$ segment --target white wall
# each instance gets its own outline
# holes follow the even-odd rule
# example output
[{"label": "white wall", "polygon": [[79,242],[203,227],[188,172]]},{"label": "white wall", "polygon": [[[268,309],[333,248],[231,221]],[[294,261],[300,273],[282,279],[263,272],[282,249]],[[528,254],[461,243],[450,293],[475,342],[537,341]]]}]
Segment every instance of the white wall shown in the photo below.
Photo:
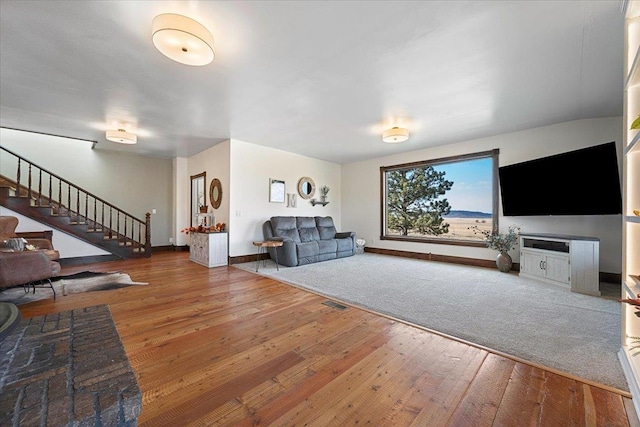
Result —
[{"label": "white wall", "polygon": [[[229,222],[230,256],[254,255],[257,251],[251,242],[263,239],[262,224],[272,216],[332,216],[338,231],[346,231],[341,229],[341,165],[235,140],[231,140],[231,167],[230,171],[231,181],[229,210],[230,214]],[[297,193],[297,186],[299,179],[305,176],[312,178],[316,185],[315,199],[320,199],[319,188],[326,184],[330,189],[328,196],[329,204],[312,206],[308,200],[297,197],[297,208],[287,207],[287,203],[269,203],[269,178],[284,180],[286,193]]]},{"label": "white wall", "polygon": [[[613,141],[617,143],[619,159],[619,168],[621,172],[622,134],[622,117],[610,117],[596,119],[580,120],[433,148],[408,152],[396,155],[343,165],[342,170],[342,223],[345,229],[352,230],[367,241],[367,246],[388,249],[484,259],[495,259],[496,252],[485,248],[380,240],[380,167],[496,149],[500,150],[499,161],[502,166]],[[524,232],[565,234],[600,238],[600,271],[612,273],[621,273],[622,224],[620,215],[599,216],[499,217],[500,229],[504,230],[510,225],[519,224]],[[519,253],[511,252],[515,262],[519,260]],[[578,169],[581,165],[566,165]]]},{"label": "white wall", "polygon": [[[146,213],[156,209],[157,213],[151,216],[152,227],[151,242],[154,246],[167,245],[172,231],[171,225],[173,213],[172,188],[172,160],[99,150],[100,144],[112,144],[108,142],[100,142],[96,149],[91,149],[90,142],[5,129],[0,129],[0,145],[59,176],[102,198],[144,221]],[[11,164],[16,158],[3,153],[0,157],[0,174],[15,179]],[[21,182],[26,182],[26,177],[22,176]]]},{"label": "white wall", "polygon": [[13,216],[18,218],[18,225],[15,232],[39,232],[49,230],[53,230],[52,241],[53,246],[59,253],[61,258],[87,257],[89,256],[110,255],[110,253],[58,230],[54,229],[48,225],[40,223],[4,207],[0,206],[0,216]]},{"label": "white wall", "polygon": [[[181,209],[184,222],[180,229],[188,227],[190,223],[190,177],[206,171],[206,181],[205,186],[208,211],[213,213],[215,217],[215,223],[222,223],[229,224],[229,199],[230,175],[229,171],[230,145],[230,141],[226,141],[216,145],[193,156],[188,159],[188,172],[186,178],[186,183],[183,183],[183,189],[184,195]],[[222,197],[219,209],[213,209],[209,195],[210,183],[216,178],[220,180],[222,188]],[[183,233],[180,241],[184,241],[188,244],[188,240]]]},{"label": "white wall", "polygon": [[184,158],[173,158],[173,198],[175,202],[173,207],[172,226],[172,243],[177,246],[182,246],[187,245],[189,241],[188,236],[180,232],[185,227],[189,225],[190,221],[190,214],[189,210],[190,202],[190,175],[188,171],[188,159]]}]

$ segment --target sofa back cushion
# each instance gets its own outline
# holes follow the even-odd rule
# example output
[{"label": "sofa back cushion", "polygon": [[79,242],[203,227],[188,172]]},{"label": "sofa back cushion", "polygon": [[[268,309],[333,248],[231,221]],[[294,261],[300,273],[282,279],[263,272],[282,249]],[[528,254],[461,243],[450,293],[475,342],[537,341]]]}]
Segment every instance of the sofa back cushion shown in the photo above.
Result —
[{"label": "sofa back cushion", "polygon": [[299,234],[301,242],[319,241],[320,237],[318,231],[316,227],[316,220],[312,217],[296,217],[296,221]]},{"label": "sofa back cushion", "polygon": [[270,218],[272,228],[274,237],[286,237],[291,238],[294,242],[299,243],[301,242],[300,236],[298,230],[296,223],[296,218],[292,216],[276,216]]},{"label": "sofa back cushion", "polygon": [[332,217],[328,216],[326,217],[322,217],[316,216],[315,219],[316,226],[321,240],[327,240],[335,238],[336,230]]}]

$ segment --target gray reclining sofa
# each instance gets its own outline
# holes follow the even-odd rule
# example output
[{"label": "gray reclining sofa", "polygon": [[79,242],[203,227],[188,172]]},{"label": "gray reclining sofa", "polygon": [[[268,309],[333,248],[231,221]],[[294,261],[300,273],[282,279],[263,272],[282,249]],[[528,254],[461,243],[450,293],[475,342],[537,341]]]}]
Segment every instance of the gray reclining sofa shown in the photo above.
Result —
[{"label": "gray reclining sofa", "polygon": [[283,246],[276,248],[268,248],[270,256],[274,260],[276,250],[278,263],[287,266],[296,266],[355,255],[356,251],[356,232],[336,232],[332,217],[309,217],[275,216],[263,224],[264,240],[280,240],[284,242]]}]

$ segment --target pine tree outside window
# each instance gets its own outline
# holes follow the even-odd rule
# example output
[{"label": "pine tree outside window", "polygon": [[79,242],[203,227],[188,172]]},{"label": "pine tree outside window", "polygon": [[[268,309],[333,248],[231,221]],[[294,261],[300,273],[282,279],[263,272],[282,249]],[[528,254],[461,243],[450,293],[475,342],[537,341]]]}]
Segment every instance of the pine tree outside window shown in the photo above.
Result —
[{"label": "pine tree outside window", "polygon": [[453,244],[476,246],[483,246],[482,237],[469,228],[474,226],[481,230],[485,229],[490,232],[498,229],[498,149],[489,151],[465,155],[384,167],[380,167],[382,204],[381,239]]}]

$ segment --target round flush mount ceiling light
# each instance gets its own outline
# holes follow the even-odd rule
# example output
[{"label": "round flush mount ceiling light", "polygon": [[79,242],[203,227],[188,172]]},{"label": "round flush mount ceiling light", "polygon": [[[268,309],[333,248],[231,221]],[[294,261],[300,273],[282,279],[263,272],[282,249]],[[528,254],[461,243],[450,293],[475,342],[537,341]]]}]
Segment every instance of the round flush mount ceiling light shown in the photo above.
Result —
[{"label": "round flush mount ceiling light", "polygon": [[166,56],[173,60],[183,64],[195,66],[201,66],[209,64],[214,59],[213,42],[213,36],[203,25],[192,19],[179,14],[162,14],[155,17],[152,24],[152,37],[153,43],[158,50]]},{"label": "round flush mount ceiling light", "polygon": [[113,142],[124,144],[137,144],[137,137],[134,133],[127,132],[123,129],[119,129],[117,130],[110,130],[106,131],[106,139]]},{"label": "round flush mount ceiling light", "polygon": [[387,143],[399,143],[408,140],[409,136],[409,131],[405,128],[393,127],[384,131],[382,135],[382,140]]}]

